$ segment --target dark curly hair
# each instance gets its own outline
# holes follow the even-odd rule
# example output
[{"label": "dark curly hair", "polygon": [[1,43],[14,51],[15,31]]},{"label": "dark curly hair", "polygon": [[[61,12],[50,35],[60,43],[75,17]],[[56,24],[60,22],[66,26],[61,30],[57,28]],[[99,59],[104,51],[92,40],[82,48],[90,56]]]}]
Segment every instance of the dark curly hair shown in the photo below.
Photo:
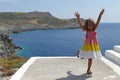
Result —
[{"label": "dark curly hair", "polygon": [[86,18],[85,23],[84,25],[86,30],[89,31],[88,26],[88,22],[90,21],[94,27],[93,30],[95,27],[95,22],[91,19],[87,19]]}]

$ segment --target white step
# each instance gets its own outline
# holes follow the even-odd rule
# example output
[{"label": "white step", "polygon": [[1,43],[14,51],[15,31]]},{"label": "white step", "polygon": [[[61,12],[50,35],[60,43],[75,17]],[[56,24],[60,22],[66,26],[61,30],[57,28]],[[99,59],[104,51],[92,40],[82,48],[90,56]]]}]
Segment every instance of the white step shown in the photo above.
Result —
[{"label": "white step", "polygon": [[120,45],[115,45],[114,48],[114,50],[120,53]]},{"label": "white step", "polygon": [[117,52],[113,50],[106,50],[105,55],[105,57],[116,64],[120,66],[120,53]]}]

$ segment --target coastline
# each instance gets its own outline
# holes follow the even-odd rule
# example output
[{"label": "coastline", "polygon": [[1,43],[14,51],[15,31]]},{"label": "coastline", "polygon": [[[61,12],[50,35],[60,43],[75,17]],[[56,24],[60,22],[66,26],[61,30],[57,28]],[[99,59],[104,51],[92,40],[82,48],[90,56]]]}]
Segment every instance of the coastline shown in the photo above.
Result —
[{"label": "coastline", "polygon": [[[13,41],[10,37],[10,34],[14,34],[23,32],[28,31],[41,30],[56,29],[69,29],[78,28],[79,24],[78,26],[77,20],[76,18],[66,19],[60,19],[56,17],[54,17],[51,13],[47,12],[42,12],[35,11],[31,12],[0,12],[0,37],[5,37],[5,39],[1,39],[2,43],[1,42],[2,47],[7,47],[7,49],[5,50],[0,49],[0,50],[4,52],[5,53],[1,53],[4,55],[8,51],[10,51],[9,54],[17,52],[16,51],[16,49],[21,49],[20,47],[15,45]],[[81,17],[81,21],[83,22],[86,20],[82,18]],[[9,55],[7,54],[6,54],[7,56]]]}]

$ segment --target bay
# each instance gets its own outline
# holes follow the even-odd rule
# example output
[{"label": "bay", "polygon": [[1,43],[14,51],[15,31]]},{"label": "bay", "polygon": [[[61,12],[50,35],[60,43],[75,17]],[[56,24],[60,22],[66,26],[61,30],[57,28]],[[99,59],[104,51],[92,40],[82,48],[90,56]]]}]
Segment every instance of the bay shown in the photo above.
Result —
[{"label": "bay", "polygon": [[[20,56],[29,57],[27,58],[38,56],[76,56],[77,50],[81,48],[83,44],[82,37],[82,33],[81,29],[77,28],[79,29],[59,29],[47,30],[43,30],[29,31],[16,34],[11,34],[11,36],[13,40],[16,45],[21,47],[25,49],[17,51],[17,54]],[[120,23],[101,23],[98,28],[97,31],[99,44],[101,49],[102,55],[104,55],[105,51],[105,50],[112,49],[114,45],[120,45]]]}]

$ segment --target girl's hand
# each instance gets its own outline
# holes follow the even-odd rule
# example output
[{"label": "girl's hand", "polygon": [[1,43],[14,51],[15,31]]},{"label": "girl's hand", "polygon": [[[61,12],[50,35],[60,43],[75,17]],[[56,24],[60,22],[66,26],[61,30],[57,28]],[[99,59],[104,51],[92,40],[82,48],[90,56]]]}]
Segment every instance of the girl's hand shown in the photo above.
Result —
[{"label": "girl's hand", "polygon": [[78,12],[79,11],[75,12],[75,15],[77,18],[81,16],[80,15]]},{"label": "girl's hand", "polygon": [[100,13],[100,15],[103,15],[105,11],[103,8]]},{"label": "girl's hand", "polygon": [[77,18],[78,24],[79,24],[81,29],[84,31],[85,31],[85,27],[84,29],[82,22],[80,18],[80,14],[77,12],[79,11],[75,12],[75,14],[74,14]]}]

